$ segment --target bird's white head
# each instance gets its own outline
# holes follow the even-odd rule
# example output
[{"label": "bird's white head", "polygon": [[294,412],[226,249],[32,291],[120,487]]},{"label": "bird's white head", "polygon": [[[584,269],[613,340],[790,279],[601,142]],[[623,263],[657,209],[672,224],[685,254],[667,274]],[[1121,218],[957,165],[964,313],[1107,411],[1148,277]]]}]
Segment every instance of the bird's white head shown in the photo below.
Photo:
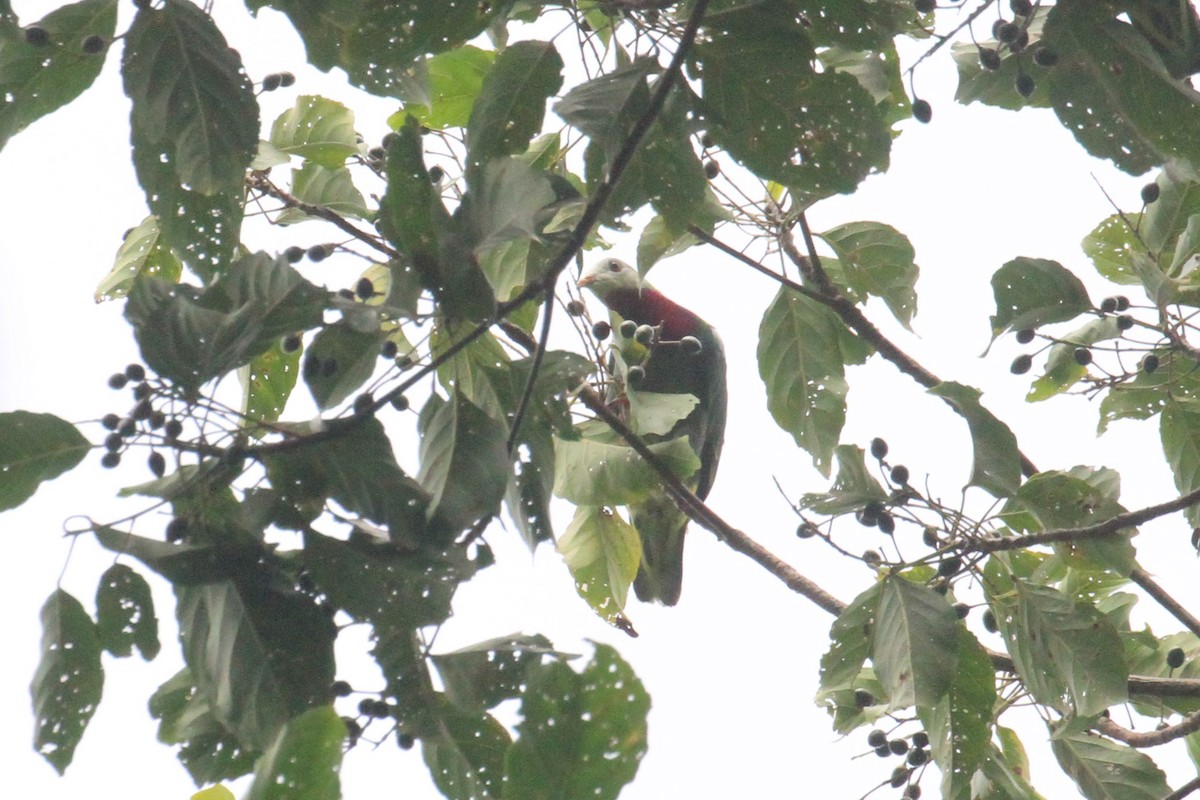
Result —
[{"label": "bird's white head", "polygon": [[578,287],[590,289],[602,301],[613,293],[624,291],[640,292],[643,286],[642,282],[635,268],[619,259],[606,258],[594,262],[583,271],[577,282]]}]

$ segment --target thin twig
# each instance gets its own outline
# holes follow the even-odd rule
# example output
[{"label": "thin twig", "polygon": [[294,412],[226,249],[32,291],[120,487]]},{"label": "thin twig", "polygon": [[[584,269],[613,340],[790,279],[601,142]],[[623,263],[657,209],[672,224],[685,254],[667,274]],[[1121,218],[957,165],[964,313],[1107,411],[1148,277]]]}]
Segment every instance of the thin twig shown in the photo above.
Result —
[{"label": "thin twig", "polygon": [[519,435],[521,425],[526,414],[535,383],[546,352],[553,312],[554,298],[555,294],[553,284],[545,289],[544,309],[541,330],[533,356],[530,373],[525,385],[514,416],[506,445],[507,451],[511,457]]},{"label": "thin twig", "polygon": [[1101,717],[1094,725],[1095,729],[1107,736],[1123,742],[1133,747],[1152,747],[1168,743],[1200,730],[1200,712],[1194,712],[1186,717],[1179,723],[1148,732],[1139,732],[1130,730],[1119,725],[1108,718]]},{"label": "thin twig", "polygon": [[1135,567],[1130,574],[1130,580],[1141,588],[1194,634],[1200,638],[1200,619],[1198,619],[1153,580],[1150,575],[1139,567]]},{"label": "thin twig", "polygon": [[331,223],[354,238],[392,258],[398,258],[400,253],[378,237],[358,228],[336,212],[323,206],[305,202],[274,185],[268,178],[258,173],[250,173],[247,179],[248,185],[281,202],[289,208],[293,208]]},{"label": "thin twig", "polygon": [[1200,776],[1192,779],[1178,789],[1163,798],[1163,800],[1181,800],[1200,788]]}]

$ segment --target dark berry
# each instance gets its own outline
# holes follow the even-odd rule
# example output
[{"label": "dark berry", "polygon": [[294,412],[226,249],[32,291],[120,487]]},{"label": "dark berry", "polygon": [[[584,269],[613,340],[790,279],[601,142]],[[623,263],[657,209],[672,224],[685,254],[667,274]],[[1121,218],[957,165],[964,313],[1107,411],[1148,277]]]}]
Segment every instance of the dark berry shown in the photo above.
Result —
[{"label": "dark berry", "polygon": [[131,417],[125,417],[120,422],[116,432],[125,437],[131,437],[136,433],[137,429],[136,421]]},{"label": "dark berry", "polygon": [[355,293],[358,298],[362,300],[366,300],[375,296],[375,291],[373,283],[369,278],[363,277],[358,280],[355,285]]},{"label": "dark berry", "polygon": [[895,531],[896,525],[894,516],[888,512],[885,511],[877,517],[876,524],[877,528],[885,535],[892,535]]},{"label": "dark berry", "polygon": [[1033,10],[1033,3],[1029,0],[1010,0],[1010,8],[1015,15],[1025,17],[1030,15]]},{"label": "dark berry", "polygon": [[1040,47],[1034,54],[1033,59],[1036,64],[1041,67],[1046,68],[1052,67],[1058,63],[1059,58],[1056,52],[1046,47]]},{"label": "dark berry", "polygon": [[373,700],[370,715],[371,717],[379,719],[387,718],[390,714],[391,710],[387,702],[380,700]]},{"label": "dark berry", "polygon": [[85,38],[82,43],[82,50],[85,54],[92,55],[99,54],[105,49],[106,41],[104,37],[99,35],[92,35]]},{"label": "dark berry", "polygon": [[1092,362],[1092,355],[1090,349],[1083,347],[1074,349],[1072,356],[1076,363],[1082,366],[1086,366]]},{"label": "dark berry", "polygon": [[859,689],[854,691],[854,700],[857,707],[864,708],[872,705],[875,703],[875,699],[872,693],[864,689]]},{"label": "dark berry", "polygon": [[1117,301],[1115,297],[1105,297],[1102,301],[1099,307],[1100,311],[1105,314],[1110,314],[1115,312],[1117,308]]},{"label": "dark berry", "polygon": [[706,149],[714,147],[715,143],[710,133],[706,132],[701,135],[700,140],[701,146]]},{"label": "dark berry", "polygon": [[690,355],[697,355],[701,353],[703,349],[703,345],[699,339],[693,336],[685,336],[680,341],[680,345],[685,354]]},{"label": "dark berry", "polygon": [[626,320],[621,323],[618,330],[621,336],[625,338],[633,338],[633,337],[638,329],[637,323],[631,320]]},{"label": "dark berry", "polygon": [[121,449],[124,443],[124,438],[118,433],[113,432],[107,435],[104,441],[104,447],[109,451],[117,451]]},{"label": "dark berry", "polygon": [[153,408],[149,399],[141,399],[135,406],[131,413],[132,418],[138,421],[148,420],[153,412]]},{"label": "dark berry", "polygon": [[950,555],[938,564],[938,574],[945,577],[953,576],[959,572],[963,565],[962,558],[956,555]]},{"label": "dark berry", "polygon": [[128,378],[122,373],[115,373],[108,378],[108,385],[111,389],[118,390],[122,389],[128,384]]},{"label": "dark berry", "polygon": [[980,64],[984,69],[992,71],[999,70],[1001,66],[1001,57],[997,50],[991,48],[981,47],[978,53]]},{"label": "dark berry", "polygon": [[294,245],[285,249],[284,254],[285,259],[290,263],[297,263],[303,258],[306,252],[304,248]]},{"label": "dark berry", "polygon": [[398,352],[398,344],[393,340],[390,339],[385,341],[380,350],[380,355],[382,358],[391,359],[395,358]]},{"label": "dark berry", "polygon": [[1118,329],[1123,331],[1131,329],[1134,325],[1134,320],[1132,316],[1128,315],[1119,315],[1116,322]]},{"label": "dark berry", "polygon": [[354,719],[346,717],[342,717],[342,721],[346,725],[347,731],[347,737],[352,747],[355,744],[362,733],[362,726]]},{"label": "dark berry", "polygon": [[646,375],[643,367],[635,365],[628,368],[626,381],[631,385],[636,385],[642,381]]},{"label": "dark berry", "polygon": [[911,736],[911,741],[914,748],[926,748],[929,744],[929,739],[928,734],[924,731],[918,731]]},{"label": "dark berry", "polygon": [[1150,374],[1154,373],[1159,367],[1160,360],[1158,356],[1152,353],[1146,355],[1141,362],[1141,368],[1145,373]]},{"label": "dark berry", "polygon": [[1031,355],[1027,354],[1021,354],[1014,359],[1010,366],[1010,373],[1018,375],[1027,373],[1031,369],[1033,360]]},{"label": "dark berry", "polygon": [[283,337],[280,343],[281,350],[286,353],[293,353],[300,349],[302,342],[300,335],[293,333]]},{"label": "dark berry", "polygon": [[1154,203],[1160,197],[1160,188],[1157,183],[1151,182],[1142,187],[1140,194],[1143,203],[1147,205]]},{"label": "dark berry", "polygon": [[415,739],[411,734],[405,733],[397,733],[397,743],[401,750],[409,750],[415,745]]},{"label": "dark berry", "polygon": [[167,525],[165,529],[165,540],[172,543],[180,541],[186,536],[188,525],[184,518],[174,517]]},{"label": "dark berry", "polygon": [[1185,651],[1179,647],[1175,647],[1168,652],[1166,660],[1168,666],[1172,669],[1177,669],[1183,666],[1186,659]]},{"label": "dark berry", "polygon": [[637,343],[643,346],[649,346],[653,343],[655,332],[652,326],[647,324],[638,326],[633,337]]},{"label": "dark berry", "polygon": [[890,787],[898,788],[906,783],[908,779],[910,771],[908,767],[902,766],[895,768],[889,780]]},{"label": "dark berry", "polygon": [[101,419],[101,423],[104,428],[111,431],[115,431],[120,423],[120,417],[114,413],[108,413]]},{"label": "dark berry", "polygon": [[177,439],[182,432],[182,423],[177,419],[169,419],[164,426],[164,434],[169,439]]},{"label": "dark berry", "polygon": [[912,105],[912,115],[918,122],[925,123],[930,123],[932,116],[932,109],[930,104],[926,101],[922,99],[916,99]]},{"label": "dark berry", "polygon": [[[909,765],[916,767],[925,763],[928,759],[928,751],[921,748],[917,748],[910,751],[907,755],[906,760]],[[914,746],[916,742],[916,735],[914,735]]]},{"label": "dark berry", "polygon": [[892,754],[897,755],[903,755],[908,751],[909,747],[908,742],[902,739],[897,739],[888,742],[888,747]]},{"label": "dark berry", "polygon": [[577,317],[582,316],[586,310],[585,304],[581,301],[576,299],[572,299],[566,303],[565,309],[569,315]]},{"label": "dark berry", "polygon": [[359,701],[357,708],[360,714],[367,716],[371,716],[371,714],[375,701],[373,698],[364,698]]},{"label": "dark berry", "polygon": [[430,182],[436,185],[441,183],[445,176],[445,172],[443,168],[435,165],[429,168],[428,173]]},{"label": "dark berry", "polygon": [[151,472],[157,477],[161,477],[165,474],[166,465],[164,456],[157,451],[153,451],[148,458],[148,466]]},{"label": "dark berry", "polygon": [[353,405],[354,413],[359,415],[371,413],[373,411],[374,399],[369,392],[365,392],[358,395],[355,399]]},{"label": "dark berry", "polygon": [[1119,312],[1125,312],[1130,306],[1130,300],[1125,296],[1118,296],[1115,298],[1117,303],[1116,310]]},{"label": "dark berry", "polygon": [[1020,35],[1021,28],[1017,23],[1009,21],[1002,21],[995,26],[993,32],[997,40],[1007,44],[1017,41]]},{"label": "dark berry", "polygon": [[121,453],[113,451],[108,451],[101,457],[101,466],[108,469],[114,468],[119,465],[121,458]]},{"label": "dark berry", "polygon": [[152,392],[151,386],[146,382],[143,381],[135,386],[132,393],[135,400],[140,401],[148,399]]},{"label": "dark berry", "polygon": [[705,161],[703,166],[705,175],[708,180],[712,180],[719,176],[721,170],[718,162],[714,160],[710,159]]},{"label": "dark berry", "polygon": [[1030,40],[1029,35],[1027,30],[1022,29],[1019,34],[1017,39],[1008,46],[1013,53],[1023,51],[1028,45]]},{"label": "dark berry", "polygon": [[922,536],[922,540],[925,545],[932,548],[938,547],[940,543],[938,538],[936,529],[929,527],[925,527]]},{"label": "dark berry", "polygon": [[965,603],[958,603],[953,606],[956,616],[960,619],[966,618],[969,614],[970,610],[970,606]]},{"label": "dark berry", "polygon": [[357,298],[353,290],[346,288],[342,288],[344,289],[339,289],[337,293],[339,297],[344,298],[342,299],[353,301],[357,299]]},{"label": "dark berry", "polygon": [[1036,83],[1032,76],[1026,73],[1022,73],[1017,76],[1014,86],[1017,92],[1023,97],[1029,98],[1036,89]]},{"label": "dark berry", "polygon": [[994,612],[989,608],[983,612],[982,619],[982,623],[986,631],[993,633],[998,632],[998,624]]},{"label": "dark berry", "polygon": [[136,363],[128,365],[125,369],[124,374],[131,381],[144,381],[146,374],[144,367]]},{"label": "dark berry", "polygon": [[893,482],[900,485],[904,485],[907,484],[910,476],[908,468],[903,465],[897,465],[892,467],[890,475]]},{"label": "dark berry", "polygon": [[390,403],[395,410],[403,411],[409,409],[409,400],[405,395],[401,394],[391,399]]},{"label": "dark berry", "polygon": [[819,534],[819,528],[813,523],[809,521],[804,521],[798,525],[796,532],[796,537],[803,539],[811,538]]},{"label": "dark berry", "polygon": [[887,442],[881,438],[877,437],[870,442],[870,452],[873,457],[877,459],[882,459],[887,456],[889,449]]},{"label": "dark berry", "polygon": [[868,734],[867,741],[868,745],[872,747],[879,747],[887,744],[888,740],[886,734],[881,730],[875,729]]},{"label": "dark berry", "polygon": [[876,567],[882,564],[883,560],[881,555],[876,550],[868,550],[863,553],[862,558],[865,563],[871,566]]},{"label": "dark berry", "polygon": [[311,247],[306,251],[309,259],[315,262],[319,262],[325,259],[329,254],[326,245],[316,245]]},{"label": "dark berry", "polygon": [[891,756],[891,752],[889,748],[885,741],[885,743],[875,748],[874,751],[877,756],[882,758],[886,758]]},{"label": "dark berry", "polygon": [[913,4],[914,8],[918,13],[925,14],[933,12],[936,7],[936,0],[914,0]]},{"label": "dark berry", "polygon": [[606,321],[602,320],[594,323],[592,327],[592,335],[599,341],[604,341],[611,333],[611,325]]},{"label": "dark berry", "polygon": [[26,43],[36,46],[41,46],[47,44],[50,40],[48,32],[40,26],[36,25],[30,25],[24,29],[23,34]]},{"label": "dark berry", "polygon": [[921,795],[921,788],[919,784],[914,783],[907,786],[902,796],[906,800],[918,800]]},{"label": "dark berry", "polygon": [[263,91],[268,92],[274,91],[281,87],[281,77],[279,73],[272,73],[265,76],[260,84]]},{"label": "dark berry", "polygon": [[166,421],[166,416],[163,412],[155,410],[151,415],[149,419],[149,425],[151,429],[156,430],[161,429],[164,425]]},{"label": "dark berry", "polygon": [[386,158],[387,150],[379,146],[369,148],[368,157],[376,161],[381,161]]},{"label": "dark berry", "polygon": [[1021,329],[1016,332],[1016,341],[1021,344],[1027,344],[1033,341],[1035,337],[1035,331],[1031,329]]},{"label": "dark berry", "polygon": [[352,693],[352,687],[346,680],[337,680],[330,686],[330,694],[335,697],[345,697]]},{"label": "dark berry", "polygon": [[396,367],[401,370],[406,370],[412,367],[415,362],[411,356],[406,354],[396,359]]},{"label": "dark berry", "polygon": [[279,73],[280,85],[285,88],[294,85],[296,79],[293,73],[287,71]]}]

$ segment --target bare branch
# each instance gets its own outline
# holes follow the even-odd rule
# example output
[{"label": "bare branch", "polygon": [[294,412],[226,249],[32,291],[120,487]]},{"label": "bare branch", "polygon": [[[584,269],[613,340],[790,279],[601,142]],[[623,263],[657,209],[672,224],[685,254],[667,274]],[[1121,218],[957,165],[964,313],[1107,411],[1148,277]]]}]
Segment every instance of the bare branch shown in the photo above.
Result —
[{"label": "bare branch", "polygon": [[302,201],[294,196],[276,186],[262,173],[251,172],[247,178],[247,183],[250,187],[278,200],[289,208],[293,208],[331,223],[354,238],[392,258],[396,258],[401,254],[377,236],[357,228],[342,216],[331,209]]},{"label": "bare branch", "polygon": [[1105,735],[1135,747],[1152,747],[1168,743],[1200,730],[1200,712],[1195,712],[1185,717],[1181,723],[1160,728],[1154,731],[1142,732],[1133,731],[1120,726],[1109,718],[1099,718],[1093,727]]}]

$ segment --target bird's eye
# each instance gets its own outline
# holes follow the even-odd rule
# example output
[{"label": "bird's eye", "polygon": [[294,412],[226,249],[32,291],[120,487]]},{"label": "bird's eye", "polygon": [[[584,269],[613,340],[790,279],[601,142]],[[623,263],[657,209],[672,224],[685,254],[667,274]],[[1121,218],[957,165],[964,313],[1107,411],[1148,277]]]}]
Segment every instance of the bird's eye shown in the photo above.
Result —
[{"label": "bird's eye", "polygon": [[609,271],[615,273],[621,271],[622,267],[621,263],[615,260],[609,262],[608,267]]}]

